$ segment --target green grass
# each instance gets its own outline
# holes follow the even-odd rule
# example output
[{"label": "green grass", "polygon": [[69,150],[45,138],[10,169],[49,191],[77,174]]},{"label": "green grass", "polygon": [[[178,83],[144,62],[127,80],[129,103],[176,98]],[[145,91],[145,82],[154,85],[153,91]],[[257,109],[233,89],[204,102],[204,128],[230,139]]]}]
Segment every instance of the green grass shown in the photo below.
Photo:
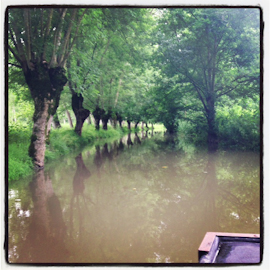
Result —
[{"label": "green grass", "polygon": [[33,167],[31,158],[28,155],[28,149],[29,143],[10,143],[8,149],[9,154],[8,157],[8,169],[9,167],[8,174],[9,180],[12,180],[17,179],[21,177],[26,176],[32,173]]},{"label": "green grass", "polygon": [[53,160],[57,159],[65,155],[67,155],[75,151],[80,150],[87,145],[95,143],[103,139],[118,138],[124,135],[125,131],[118,129],[114,129],[109,126],[107,130],[100,129],[99,131],[95,130],[94,126],[90,125],[85,125],[82,132],[82,136],[77,135],[74,130],[67,127],[63,127],[60,129],[52,130],[50,137],[50,141],[46,148],[45,162],[49,162]]},{"label": "green grass", "polygon": [[[65,125],[59,129],[52,129],[50,135],[50,140],[46,146],[45,159],[45,165],[60,158],[74,153],[78,153],[86,146],[100,143],[104,143],[104,141],[113,140],[120,138],[130,131],[127,128],[128,127],[118,128],[115,129],[108,125],[108,130],[101,129],[97,132],[93,125],[87,125],[85,124],[82,132],[82,136],[77,135],[74,130]],[[33,171],[33,165],[31,159],[28,155],[28,150],[30,141],[31,131],[32,128],[28,126],[15,124],[16,125],[9,125],[8,164],[8,180],[11,181],[30,175]],[[134,132],[134,127],[131,131]]]},{"label": "green grass", "polygon": [[[126,134],[130,132],[126,126],[122,128],[114,128],[108,125],[108,131],[101,128],[98,132],[93,125],[89,125],[85,124],[82,131],[82,136],[77,135],[68,125],[62,125],[62,128],[58,129],[52,129],[50,135],[50,139],[46,146],[45,159],[45,164],[48,164],[61,158],[68,155],[77,154],[85,147],[90,145],[103,144],[106,142],[115,140],[122,137]],[[32,127],[28,125],[18,124],[13,124],[9,123],[8,152],[8,180],[11,181],[30,175],[33,171],[33,166],[31,158],[28,155],[28,150],[30,142],[30,138],[32,131]],[[164,126],[158,124],[153,126],[155,131],[165,131]],[[135,129],[135,127],[131,128],[131,132],[139,132],[140,128]]]},{"label": "green grass", "polygon": [[18,124],[14,123],[9,125],[8,144],[8,179],[11,180],[17,179],[27,175],[31,174],[33,167],[31,159],[28,155],[28,149],[30,141],[31,131],[31,127],[28,125]]}]

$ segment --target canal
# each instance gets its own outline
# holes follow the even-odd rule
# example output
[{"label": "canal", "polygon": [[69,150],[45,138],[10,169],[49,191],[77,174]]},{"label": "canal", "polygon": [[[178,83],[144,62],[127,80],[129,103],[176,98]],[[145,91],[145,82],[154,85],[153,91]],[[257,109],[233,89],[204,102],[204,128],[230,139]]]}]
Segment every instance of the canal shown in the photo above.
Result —
[{"label": "canal", "polygon": [[260,233],[260,154],[255,152],[221,151],[209,154],[206,149],[199,149],[190,144],[186,144],[179,139],[166,138],[161,134],[131,134],[117,141],[87,147],[80,153],[49,165],[45,170],[9,186],[8,195],[8,258],[10,263],[198,263],[198,248],[206,232]]}]

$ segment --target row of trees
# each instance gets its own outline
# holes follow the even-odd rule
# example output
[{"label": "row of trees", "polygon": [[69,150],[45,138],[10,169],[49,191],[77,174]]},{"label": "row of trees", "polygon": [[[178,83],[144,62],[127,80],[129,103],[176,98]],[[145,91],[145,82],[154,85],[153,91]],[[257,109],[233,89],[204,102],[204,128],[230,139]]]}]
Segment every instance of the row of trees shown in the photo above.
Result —
[{"label": "row of trees", "polygon": [[[46,140],[49,135],[52,121],[57,119],[57,111],[60,102],[65,108],[71,105],[76,117],[76,131],[80,136],[85,119],[92,113],[97,130],[101,119],[105,130],[109,119],[116,125],[116,121],[126,120],[130,126],[131,121],[137,125],[140,121],[155,123],[160,122],[164,124],[170,134],[177,131],[179,118],[198,123],[204,118],[210,148],[216,149],[218,141],[218,130],[216,118],[216,107],[224,103],[224,96],[234,99],[248,95],[253,99],[259,97],[260,29],[259,9],[175,8],[70,8],[64,7],[10,8],[6,12],[9,86],[16,95],[21,95],[21,87],[14,86],[26,84],[30,91],[28,96],[34,103],[33,129],[29,151],[37,168],[43,168]],[[64,87],[68,89],[70,99],[62,94]]]}]

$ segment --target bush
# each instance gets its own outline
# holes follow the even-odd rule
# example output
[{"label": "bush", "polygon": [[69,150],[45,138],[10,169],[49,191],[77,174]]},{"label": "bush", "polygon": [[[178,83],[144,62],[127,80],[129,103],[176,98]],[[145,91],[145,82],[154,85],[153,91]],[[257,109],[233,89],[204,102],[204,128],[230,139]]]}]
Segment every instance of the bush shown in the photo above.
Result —
[{"label": "bush", "polygon": [[31,131],[32,127],[28,125],[24,124],[19,124],[14,122],[10,122],[12,123],[9,123],[8,132],[8,142],[11,143],[24,143],[25,141],[29,142],[28,141],[31,135]]},{"label": "bush", "polygon": [[220,146],[224,148],[234,149],[251,150],[260,150],[260,120],[259,111],[254,109],[251,105],[245,108],[239,105],[235,105],[231,106],[225,106],[217,109],[217,120],[219,131],[219,136]]},{"label": "bush", "polygon": [[31,174],[33,169],[32,159],[28,156],[28,151],[29,143],[11,143],[13,144],[9,144],[8,149],[8,181],[12,180],[17,179],[21,177],[26,176]]},{"label": "bush", "polygon": [[191,122],[191,121],[184,120],[180,120],[178,123],[178,135],[180,139],[184,140],[188,143],[192,143],[198,146],[205,145],[207,141],[207,129],[206,120],[201,117],[197,116],[195,121]]}]

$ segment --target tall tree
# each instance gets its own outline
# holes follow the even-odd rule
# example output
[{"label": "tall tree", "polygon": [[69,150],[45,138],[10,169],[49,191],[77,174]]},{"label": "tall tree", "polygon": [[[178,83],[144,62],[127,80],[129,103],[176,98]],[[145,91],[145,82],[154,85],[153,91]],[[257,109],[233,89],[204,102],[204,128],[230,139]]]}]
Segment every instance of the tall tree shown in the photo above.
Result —
[{"label": "tall tree", "polygon": [[81,93],[84,99],[84,106],[91,111],[96,120],[96,128],[99,129],[100,119],[102,122],[103,129],[107,129],[108,120],[112,118],[115,124],[118,119],[124,118],[123,113],[124,106],[122,101],[125,99],[127,90],[124,86],[126,81],[132,77],[134,86],[136,85],[135,76],[130,76],[134,71],[135,67],[140,65],[143,60],[139,57],[143,55],[143,50],[140,44],[140,40],[143,35],[147,20],[147,9],[140,9],[99,8],[95,9],[91,9],[91,17],[85,17],[82,22],[86,27],[81,28],[81,35],[80,42],[77,42],[73,56],[70,63],[70,81],[72,81],[73,88],[77,93]]},{"label": "tall tree", "polygon": [[65,72],[65,64],[71,52],[77,36],[80,23],[86,10],[74,8],[13,8],[11,7],[7,9],[6,18],[8,25],[8,36],[7,45],[11,56],[8,60],[9,64],[18,67],[22,70],[25,80],[28,86],[35,105],[35,109],[33,119],[34,123],[29,150],[29,155],[33,158],[34,164],[37,169],[42,169],[44,165],[46,134],[49,134],[50,124],[59,104],[60,96],[67,79]]},{"label": "tall tree", "polygon": [[202,9],[198,8],[194,9],[182,8],[184,9],[163,9],[160,15],[160,21],[158,25],[158,50],[160,58],[159,65],[162,71],[170,77],[180,74],[180,81],[183,75],[189,90],[192,85],[192,90],[196,93],[203,106],[203,112],[207,121],[208,129],[208,144],[211,149],[216,149],[218,144],[218,132],[216,122],[215,109],[216,103],[221,96],[230,94],[232,92],[244,94],[243,89],[247,90],[247,85],[255,85],[259,80],[259,35],[260,31],[259,24],[259,9],[247,9],[243,8],[237,9],[228,8],[222,9],[211,8],[207,9]]}]

